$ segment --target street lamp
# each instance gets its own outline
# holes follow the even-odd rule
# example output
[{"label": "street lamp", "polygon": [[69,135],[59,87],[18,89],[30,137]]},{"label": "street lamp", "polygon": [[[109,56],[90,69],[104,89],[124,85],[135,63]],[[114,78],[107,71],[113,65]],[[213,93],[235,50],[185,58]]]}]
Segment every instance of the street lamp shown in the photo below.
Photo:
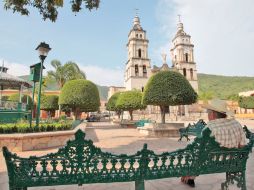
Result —
[{"label": "street lamp", "polygon": [[41,42],[35,50],[38,50],[40,61],[41,59],[40,72],[39,84],[38,101],[37,106],[36,123],[36,127],[39,127],[40,111],[40,104],[41,94],[42,78],[43,74],[42,76],[43,70],[43,63],[45,59],[46,58],[48,53],[51,49],[48,44],[44,43],[46,42]]}]

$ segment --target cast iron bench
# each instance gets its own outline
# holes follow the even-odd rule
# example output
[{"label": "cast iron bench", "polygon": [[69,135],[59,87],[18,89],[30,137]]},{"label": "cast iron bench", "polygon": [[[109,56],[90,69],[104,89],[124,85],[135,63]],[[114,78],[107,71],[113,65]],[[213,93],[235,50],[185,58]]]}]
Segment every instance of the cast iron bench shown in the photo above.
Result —
[{"label": "cast iron bench", "polygon": [[140,120],[136,122],[135,121],[135,126],[138,127],[144,127],[145,123],[152,123],[152,121],[148,119],[143,119],[141,120]]},{"label": "cast iron bench", "polygon": [[195,123],[192,125],[191,126],[190,122],[186,128],[180,128],[179,130],[180,136],[179,141],[181,141],[184,136],[187,140],[187,141],[191,140],[189,139],[189,135],[197,136],[200,137],[201,135],[201,133],[204,128],[206,124],[201,118],[195,125]]},{"label": "cast iron bench", "polygon": [[9,190],[25,190],[29,187],[65,185],[76,184],[80,185],[84,184],[97,183],[128,182],[135,181],[135,190],[145,190],[145,180],[151,180],[164,178],[177,177],[189,175],[194,176],[217,173],[226,173],[226,181],[220,185],[222,189],[228,189],[228,185],[235,181],[238,187],[243,190],[247,190],[245,173],[247,160],[252,149],[253,143],[252,139],[246,146],[238,149],[236,148],[229,149],[220,147],[213,137],[210,136],[211,132],[208,128],[202,132],[202,137],[198,137],[190,144],[186,148],[177,150],[172,152],[165,152],[161,154],[156,154],[151,150],[147,149],[147,145],[145,143],[143,149],[132,155],[121,154],[119,155],[104,152],[99,148],[93,145],[93,141],[84,139],[85,135],[80,129],[75,133],[75,139],[67,142],[67,145],[61,148],[55,153],[51,153],[44,156],[31,156],[28,158],[22,158],[8,151],[6,147],[3,148],[3,153],[6,160],[7,168],[9,179]]}]

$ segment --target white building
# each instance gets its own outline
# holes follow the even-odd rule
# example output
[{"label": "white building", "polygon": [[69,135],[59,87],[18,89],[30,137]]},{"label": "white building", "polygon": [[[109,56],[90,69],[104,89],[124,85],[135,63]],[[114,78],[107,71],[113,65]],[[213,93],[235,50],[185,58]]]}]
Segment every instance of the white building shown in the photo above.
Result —
[{"label": "white building", "polygon": [[148,80],[151,75],[151,69],[150,60],[148,57],[148,45],[149,41],[146,36],[146,31],[141,27],[140,20],[138,16],[135,16],[133,22],[133,26],[129,33],[128,38],[127,48],[128,52],[128,59],[126,63],[126,66],[124,76],[124,85],[126,89],[127,90],[138,89],[142,91]]},{"label": "white building", "polygon": [[177,26],[177,32],[175,36],[172,41],[172,47],[170,50],[170,54],[173,65],[173,67],[177,69],[181,74],[183,74],[190,83],[195,91],[198,92],[198,84],[197,73],[196,64],[194,60],[194,56],[193,51],[194,46],[191,42],[191,36],[184,32],[183,23],[179,22]]}]

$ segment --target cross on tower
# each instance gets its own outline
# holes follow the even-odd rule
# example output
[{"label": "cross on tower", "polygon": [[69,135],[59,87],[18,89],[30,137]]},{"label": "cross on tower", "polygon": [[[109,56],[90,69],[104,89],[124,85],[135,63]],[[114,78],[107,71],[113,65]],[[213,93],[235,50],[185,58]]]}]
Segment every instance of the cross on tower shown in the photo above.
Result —
[{"label": "cross on tower", "polygon": [[135,8],[135,15],[138,16],[138,13],[139,9],[137,8]]},{"label": "cross on tower", "polygon": [[181,16],[182,15],[178,14],[178,18],[179,24],[181,21]]}]

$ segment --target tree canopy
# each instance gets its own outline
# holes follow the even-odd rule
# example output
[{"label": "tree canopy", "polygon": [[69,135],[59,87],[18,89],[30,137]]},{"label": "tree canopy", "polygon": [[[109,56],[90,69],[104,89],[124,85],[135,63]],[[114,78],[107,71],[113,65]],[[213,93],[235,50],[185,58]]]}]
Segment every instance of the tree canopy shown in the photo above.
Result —
[{"label": "tree canopy", "polygon": [[41,98],[41,105],[40,109],[43,110],[49,111],[53,111],[58,109],[58,101],[59,97],[56,95],[42,95]]},{"label": "tree canopy", "polygon": [[242,97],[243,96],[239,97],[239,102],[238,100],[239,107],[247,109],[254,109],[254,96]]},{"label": "tree canopy", "polygon": [[[30,0],[4,0],[4,8],[7,10],[12,10],[13,12],[17,12],[21,14],[22,15],[29,15],[30,12],[29,9],[34,8],[38,10],[44,20],[48,19],[54,22],[57,20],[58,14],[58,9],[64,6],[64,1],[62,0],[38,0],[34,1]],[[100,0],[71,0],[70,3],[72,12],[76,13],[82,11],[80,10],[84,7],[89,10],[96,8],[96,10],[99,6],[100,2]]]},{"label": "tree canopy", "polygon": [[95,84],[88,80],[80,79],[77,80],[73,80],[66,82],[61,91],[61,93],[59,99],[59,104],[68,106],[68,107],[72,108],[72,111],[74,111],[75,117],[76,119],[82,111],[87,112],[99,111],[100,102],[99,93],[97,88]]},{"label": "tree canopy", "polygon": [[194,103],[197,101],[197,94],[192,87],[185,77],[179,73],[174,71],[161,71],[151,77],[145,87],[143,98],[143,103],[146,105],[155,105],[160,106],[162,119],[162,123],[165,123],[165,114],[166,106],[187,105]]},{"label": "tree canopy", "polygon": [[86,79],[86,75],[85,74],[79,67],[75,62],[70,61],[62,65],[60,61],[56,60],[52,60],[51,63],[52,66],[55,70],[48,71],[47,80],[48,84],[51,80],[55,80],[57,83],[60,90],[66,82],[70,80],[81,79]]},{"label": "tree canopy", "polygon": [[106,108],[108,111],[118,111],[118,107],[116,105],[118,99],[121,93],[122,92],[116,92],[116,93],[112,95],[109,99],[107,103]]},{"label": "tree canopy", "polygon": [[134,110],[143,109],[146,107],[142,104],[142,94],[141,92],[136,90],[131,90],[133,91],[127,91],[120,93],[119,97],[118,98],[116,104],[117,109],[124,111],[129,111],[131,118],[131,120],[133,120],[133,116],[132,114]]}]

